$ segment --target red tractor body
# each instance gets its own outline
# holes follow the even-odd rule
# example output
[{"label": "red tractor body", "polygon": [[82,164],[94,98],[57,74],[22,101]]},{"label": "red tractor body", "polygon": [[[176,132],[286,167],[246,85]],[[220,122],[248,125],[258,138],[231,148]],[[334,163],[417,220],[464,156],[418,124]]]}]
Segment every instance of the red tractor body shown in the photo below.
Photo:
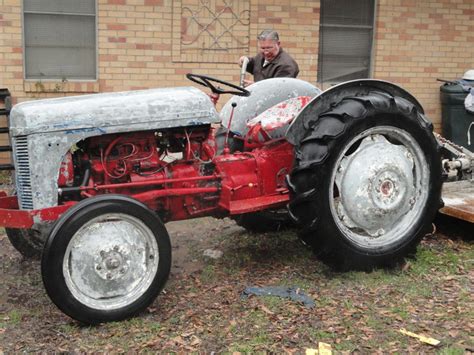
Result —
[{"label": "red tractor body", "polygon": [[[152,210],[157,212],[164,221],[175,221],[210,215],[222,217],[284,207],[289,199],[285,179],[293,164],[293,146],[284,139],[276,139],[252,144],[256,147],[250,151],[231,153],[227,151],[218,156],[214,129],[208,126],[189,129],[171,131],[158,135],[154,132],[137,132],[126,134],[94,137],[87,141],[86,152],[68,153],[61,166],[58,183],[60,197],[58,206],[37,210],[19,210],[15,197],[0,197],[0,222],[3,226],[11,228],[31,228],[38,217],[44,221],[54,221],[71,206],[83,199],[103,194],[123,194],[142,202]],[[182,152],[178,151],[177,146],[173,148],[168,160],[164,159],[160,145],[163,141],[186,145]],[[81,186],[75,186],[74,176],[78,176],[83,180]]]}]

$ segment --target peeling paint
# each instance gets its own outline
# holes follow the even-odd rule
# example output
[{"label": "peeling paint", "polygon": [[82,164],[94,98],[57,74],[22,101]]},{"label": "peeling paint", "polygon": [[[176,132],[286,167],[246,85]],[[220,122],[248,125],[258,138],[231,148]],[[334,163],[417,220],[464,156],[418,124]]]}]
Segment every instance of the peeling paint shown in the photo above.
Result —
[{"label": "peeling paint", "polygon": [[[13,156],[16,167],[20,159],[17,154],[19,141],[27,145],[27,158],[23,155],[21,159],[29,161],[29,172],[22,170],[23,178],[29,179],[24,190],[19,190],[19,198],[22,209],[39,209],[58,205],[57,182],[61,163],[65,155],[74,144],[86,138],[99,135],[135,131],[162,129],[215,123],[219,123],[220,119],[210,99],[204,92],[192,87],[166,89],[155,89],[114,93],[108,93],[32,101],[21,103],[13,107],[10,114],[10,130],[13,142]],[[23,203],[26,199],[24,194],[28,194],[33,206]],[[17,187],[19,180],[17,175]]]},{"label": "peeling paint", "polygon": [[[427,167],[423,160],[415,157],[420,157],[420,147],[413,138],[402,131],[389,127],[380,126],[363,132],[360,136],[360,144],[355,151],[350,154],[340,154],[334,180],[340,195],[334,200],[334,208],[337,214],[340,226],[346,229],[348,236],[361,245],[381,245],[381,240],[386,241],[396,237],[397,228],[409,228],[411,219],[419,213],[419,207],[427,197],[426,192],[420,195],[415,188],[427,185]],[[359,140],[359,136],[354,138],[347,146],[346,150]],[[398,140],[398,144],[392,144],[385,136]],[[407,159],[407,152],[411,155],[413,159]]]},{"label": "peeling paint", "polygon": [[137,126],[137,130],[148,124],[152,128],[161,128],[164,122],[169,121],[166,126],[184,126],[189,119],[203,123],[219,123],[219,117],[212,103],[207,95],[198,89],[191,87],[177,88],[156,89],[111,93],[106,93],[23,102],[13,107],[10,114],[10,131],[12,136],[16,136],[61,131],[70,131],[88,129],[95,129],[114,126],[124,127]]},{"label": "peeling paint", "polygon": [[300,96],[306,96],[315,97],[322,91],[306,81],[292,78],[273,78],[254,83],[246,88],[252,93],[249,97],[235,96],[231,97],[222,109],[220,115],[224,126],[228,128],[228,124],[232,108],[232,102],[237,104],[230,129],[234,132],[244,135],[248,132],[247,122],[261,113],[285,100]]},{"label": "peeling paint", "polygon": [[66,130],[65,133],[66,134],[73,134],[85,132],[92,132],[96,131],[99,135],[106,134],[107,132],[105,129],[101,128],[85,128],[81,129]]}]

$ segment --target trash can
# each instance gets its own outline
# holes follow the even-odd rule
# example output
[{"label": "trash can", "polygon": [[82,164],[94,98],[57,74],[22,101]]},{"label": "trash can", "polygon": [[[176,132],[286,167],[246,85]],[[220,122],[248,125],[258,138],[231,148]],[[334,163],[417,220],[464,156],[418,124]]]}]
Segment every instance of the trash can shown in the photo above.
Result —
[{"label": "trash can", "polygon": [[[442,109],[442,134],[445,138],[474,152],[474,114],[468,112],[464,105],[464,101],[469,92],[467,87],[457,83],[448,83],[440,86],[440,93]],[[470,146],[468,143],[468,132],[470,129]]]}]

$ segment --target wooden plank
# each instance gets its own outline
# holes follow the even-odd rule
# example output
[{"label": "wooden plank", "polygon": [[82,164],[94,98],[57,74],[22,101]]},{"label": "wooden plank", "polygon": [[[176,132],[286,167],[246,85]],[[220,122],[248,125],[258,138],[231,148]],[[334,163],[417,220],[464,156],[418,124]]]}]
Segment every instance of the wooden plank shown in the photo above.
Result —
[{"label": "wooden plank", "polygon": [[464,181],[445,183],[443,187],[443,191],[442,196],[445,206],[439,210],[440,212],[447,215],[473,223],[474,223],[474,180],[467,180],[469,181]]},{"label": "wooden plank", "polygon": [[10,164],[12,161],[11,156],[9,152],[0,152],[0,164]]}]

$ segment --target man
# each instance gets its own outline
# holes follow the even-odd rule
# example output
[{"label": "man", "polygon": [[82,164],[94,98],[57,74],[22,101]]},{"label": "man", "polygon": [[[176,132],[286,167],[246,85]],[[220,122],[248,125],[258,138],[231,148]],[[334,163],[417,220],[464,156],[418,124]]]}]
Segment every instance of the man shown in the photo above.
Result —
[{"label": "man", "polygon": [[[298,66],[294,59],[281,48],[278,33],[272,30],[265,30],[257,37],[259,52],[255,57],[248,58],[249,62],[247,66],[247,72],[251,73],[254,77],[254,81],[248,80],[244,80],[244,85],[246,86],[251,84],[251,83],[270,78],[281,77],[291,77],[296,78],[299,72]],[[239,64],[241,67],[246,56],[242,56],[239,60]]]}]

